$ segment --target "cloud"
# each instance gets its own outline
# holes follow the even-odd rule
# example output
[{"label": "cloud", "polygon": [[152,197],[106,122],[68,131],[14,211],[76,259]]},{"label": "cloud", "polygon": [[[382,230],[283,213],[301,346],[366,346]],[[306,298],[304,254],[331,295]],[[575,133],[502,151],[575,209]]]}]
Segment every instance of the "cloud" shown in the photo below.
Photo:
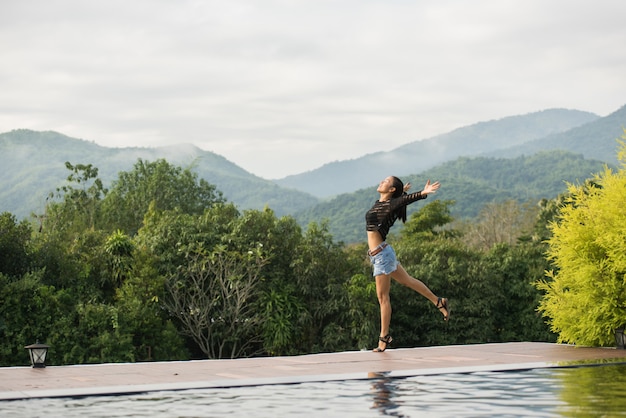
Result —
[{"label": "cloud", "polygon": [[74,0],[4,0],[0,6],[0,46],[5,64],[0,67],[0,132],[21,128],[57,131],[108,146],[155,146],[189,142],[220,154],[249,171],[269,179],[310,170],[330,161],[353,158],[440,134],[471,123],[555,107],[575,108],[605,115],[623,105],[626,91],[626,56],[620,52],[626,42],[626,5],[623,1],[541,0],[472,1],[434,0],[411,2],[404,0],[347,0],[181,1],[152,0],[93,2]]}]

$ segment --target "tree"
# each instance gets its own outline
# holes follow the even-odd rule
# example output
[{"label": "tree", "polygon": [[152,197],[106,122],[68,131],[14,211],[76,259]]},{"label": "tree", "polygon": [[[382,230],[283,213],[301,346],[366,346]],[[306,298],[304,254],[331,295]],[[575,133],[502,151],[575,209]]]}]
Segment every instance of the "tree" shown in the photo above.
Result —
[{"label": "tree", "polygon": [[607,168],[584,185],[568,185],[569,196],[561,209],[557,222],[551,224],[552,237],[548,241],[548,257],[555,267],[547,273],[548,280],[540,280],[536,286],[546,292],[538,308],[547,318],[559,341],[584,345],[604,346],[613,344],[614,329],[626,325],[626,213],[624,209],[626,205],[626,145],[622,140],[619,155],[623,167],[616,171]]},{"label": "tree", "polygon": [[348,304],[347,298],[346,285],[355,270],[355,266],[346,255],[340,244],[334,242],[327,222],[320,224],[310,223],[299,246],[294,249],[296,255],[292,267],[292,280],[295,285],[295,293],[306,308],[306,316],[300,316],[301,324],[305,331],[297,346],[304,352],[334,351],[344,347],[353,347],[350,334],[346,328],[346,322],[343,318]]},{"label": "tree", "polygon": [[166,285],[168,293],[164,299],[164,304],[168,310],[182,325],[184,333],[192,338],[208,358],[234,358],[256,354],[248,350],[259,342],[258,327],[262,317],[255,312],[252,302],[258,293],[259,272],[265,261],[260,247],[252,248],[245,254],[230,252],[222,245],[209,252],[200,245],[191,245],[186,252],[187,263],[179,266],[177,273],[168,278]]},{"label": "tree", "polygon": [[530,236],[533,230],[535,223],[538,209],[529,205],[521,205],[517,200],[508,200],[503,202],[495,202],[487,203],[480,212],[478,217],[466,226],[466,232],[464,235],[464,241],[469,245],[477,249],[488,250],[497,244],[502,244],[515,245],[520,238]]},{"label": "tree", "polygon": [[301,247],[302,239],[302,230],[293,217],[285,216],[278,219],[271,209],[267,208],[261,211],[255,210],[247,210],[233,223],[231,230],[221,240],[234,250],[243,251],[256,243],[261,243],[266,260],[261,272],[263,280],[259,284],[261,289],[256,308],[263,319],[260,325],[262,334],[262,350],[272,355],[287,355],[301,353],[300,343],[305,332],[304,319],[309,316],[305,304],[298,294],[293,265],[299,255],[296,249]]},{"label": "tree", "polygon": [[0,274],[17,277],[21,276],[29,270],[31,261],[30,255],[31,251],[31,235],[32,231],[29,222],[23,221],[18,223],[16,217],[9,212],[5,212],[0,215]]},{"label": "tree", "polygon": [[[56,189],[56,193],[50,193],[42,226],[45,231],[49,229],[63,233],[70,233],[87,229],[95,230],[99,221],[101,200],[107,192],[98,176],[98,169],[91,164],[81,164],[73,165],[69,162],[65,162],[66,168],[72,172],[67,178],[67,184]],[[55,197],[62,201],[54,201]]]},{"label": "tree", "polygon": [[423,206],[417,211],[412,214],[402,230],[400,234],[404,237],[412,237],[414,238],[418,236],[431,237],[441,234],[447,237],[452,237],[458,235],[445,227],[454,220],[450,214],[450,209],[455,203],[449,200],[444,201],[440,200],[434,200]]},{"label": "tree", "polygon": [[132,254],[134,249],[134,245],[130,238],[120,230],[117,230],[108,237],[104,244],[104,253],[107,259],[107,277],[115,288],[119,288],[124,281],[129,277],[133,264]]},{"label": "tree", "polygon": [[[37,340],[51,344],[52,332],[59,332],[52,321],[41,321],[42,318],[49,318],[53,319],[65,314],[58,301],[57,295],[51,286],[46,286],[41,283],[42,271],[27,273],[20,277],[8,277],[0,272],[0,365],[5,366],[20,364],[27,364],[28,361],[23,349],[25,345],[33,343]],[[50,358],[56,360],[51,352]]]},{"label": "tree", "polygon": [[134,361],[160,361],[185,360],[189,358],[189,354],[185,347],[185,341],[160,303],[164,296],[164,281],[157,275],[153,275],[151,280],[145,280],[139,275],[133,274],[116,290],[115,305],[117,309],[119,327],[132,336],[133,355]]},{"label": "tree", "polygon": [[357,349],[367,349],[375,340],[374,335],[377,335],[379,324],[379,306],[377,301],[375,281],[370,272],[356,274],[351,277],[349,281],[345,283],[346,292],[348,296],[348,302],[345,309],[346,325],[350,332],[350,337]]},{"label": "tree", "polygon": [[306,308],[299,298],[295,295],[294,286],[286,286],[284,287],[273,287],[263,293],[260,299],[260,306],[264,309],[261,313],[263,317],[262,325],[263,341],[263,347],[266,352],[272,355],[288,355],[298,353],[298,347],[294,343],[301,340],[303,330],[301,318],[307,316]]},{"label": "tree", "polygon": [[544,256],[545,248],[544,243],[530,242],[521,242],[516,245],[497,244],[484,254],[483,259],[487,270],[493,279],[491,284],[497,290],[496,297],[489,301],[491,308],[493,330],[490,339],[497,342],[518,341],[556,341],[556,336],[550,332],[549,328],[537,310],[542,294],[535,288],[534,283],[542,278],[549,264]]},{"label": "tree", "polygon": [[[202,244],[204,249],[210,249],[226,241],[232,227],[240,215],[236,207],[232,204],[223,204],[219,203],[207,208],[202,215],[196,215],[183,213],[179,210],[158,211],[152,203],[144,217],[143,226],[133,240],[138,250],[142,254],[141,261],[155,268],[158,275],[166,277],[176,272],[178,266],[187,263],[185,248],[192,244]],[[151,280],[147,276],[145,280]]]},{"label": "tree", "polygon": [[105,218],[105,224],[109,230],[119,229],[131,236],[135,235],[141,226],[145,215],[151,204],[156,211],[177,210],[182,213],[191,214],[202,214],[206,208],[214,204],[224,202],[222,195],[218,190],[203,179],[198,180],[198,176],[189,169],[185,169],[169,164],[165,159],[160,159],[154,162],[147,162],[139,159],[132,171],[119,173],[103,203],[103,214]]},{"label": "tree", "polygon": [[49,194],[44,215],[39,217],[41,224],[39,233],[34,236],[33,245],[35,268],[44,269],[43,281],[60,289],[72,289],[81,300],[88,299],[98,292],[95,284],[100,281],[99,265],[101,258],[98,252],[105,236],[100,230],[101,208],[102,199],[107,192],[98,176],[98,169],[90,164],[73,164],[66,162],[66,168],[71,171],[66,184]]}]

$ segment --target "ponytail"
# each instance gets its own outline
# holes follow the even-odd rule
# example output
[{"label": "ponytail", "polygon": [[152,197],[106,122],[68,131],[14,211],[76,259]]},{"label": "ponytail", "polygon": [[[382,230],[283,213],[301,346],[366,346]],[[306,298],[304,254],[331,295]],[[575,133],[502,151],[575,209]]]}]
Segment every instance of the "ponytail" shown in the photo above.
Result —
[{"label": "ponytail", "polygon": [[[406,194],[404,191],[404,185],[402,181],[398,177],[392,176],[393,182],[393,186],[395,189],[393,193],[392,198],[397,198],[402,196]],[[394,216],[395,214],[396,219],[400,219],[405,224],[407,216],[406,211],[406,205],[402,205],[394,211]]]}]

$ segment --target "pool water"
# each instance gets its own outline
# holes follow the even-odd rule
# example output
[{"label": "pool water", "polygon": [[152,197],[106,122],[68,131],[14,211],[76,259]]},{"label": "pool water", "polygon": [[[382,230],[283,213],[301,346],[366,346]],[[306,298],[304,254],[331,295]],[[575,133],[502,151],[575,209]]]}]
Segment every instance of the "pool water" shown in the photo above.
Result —
[{"label": "pool water", "polygon": [[19,417],[215,417],[227,416],[260,418],[292,416],[337,417],[369,417],[384,416],[407,417],[530,417],[611,417],[626,416],[626,363],[595,366],[539,369],[501,372],[484,372],[391,378],[384,374],[373,374],[371,379],[207,389],[153,392],[131,395],[36,399],[0,402],[0,416]]}]

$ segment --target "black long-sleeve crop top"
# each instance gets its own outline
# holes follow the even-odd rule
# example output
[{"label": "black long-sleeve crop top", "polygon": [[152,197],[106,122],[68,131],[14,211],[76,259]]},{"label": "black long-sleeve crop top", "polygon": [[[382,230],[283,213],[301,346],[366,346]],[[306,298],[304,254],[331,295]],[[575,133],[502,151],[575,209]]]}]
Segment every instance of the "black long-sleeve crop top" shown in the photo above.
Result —
[{"label": "black long-sleeve crop top", "polygon": [[398,218],[396,211],[400,207],[408,205],[418,200],[424,199],[428,196],[419,192],[408,194],[404,194],[399,197],[384,201],[377,200],[369,211],[365,215],[367,231],[378,231],[381,235],[384,241],[390,229]]}]

